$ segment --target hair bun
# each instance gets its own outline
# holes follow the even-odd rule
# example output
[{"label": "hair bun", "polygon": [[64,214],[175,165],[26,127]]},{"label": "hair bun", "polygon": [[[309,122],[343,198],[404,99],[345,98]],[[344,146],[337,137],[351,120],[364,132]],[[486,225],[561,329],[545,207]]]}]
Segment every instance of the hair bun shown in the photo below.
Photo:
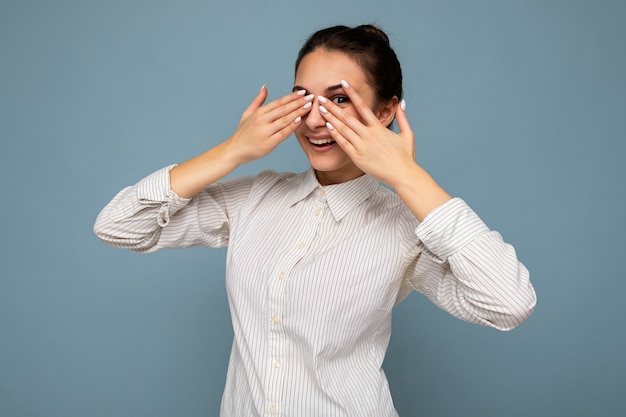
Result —
[{"label": "hair bun", "polygon": [[365,24],[353,28],[342,25],[334,26],[319,30],[311,35],[300,49],[295,65],[296,75],[303,58],[307,55],[319,49],[328,52],[339,52],[348,56],[360,67],[367,80],[368,85],[374,90],[377,102],[387,102],[395,96],[399,101],[402,97],[402,72],[400,64],[394,51],[391,47],[389,37],[379,28],[371,24]]},{"label": "hair bun", "polygon": [[390,41],[389,38],[385,32],[379,28],[373,25],[369,24],[364,24],[366,25],[361,25],[355,28],[357,30],[361,30],[373,35],[374,35],[382,40],[385,44],[390,45]]}]

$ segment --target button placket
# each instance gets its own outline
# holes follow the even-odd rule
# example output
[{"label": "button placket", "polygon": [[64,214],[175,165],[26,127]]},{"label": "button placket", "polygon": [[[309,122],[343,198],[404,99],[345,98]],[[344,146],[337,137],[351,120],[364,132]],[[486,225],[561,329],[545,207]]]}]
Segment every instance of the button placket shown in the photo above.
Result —
[{"label": "button placket", "polygon": [[323,190],[319,189],[315,199],[308,200],[308,208],[304,209],[312,214],[302,222],[302,226],[292,237],[292,249],[285,251],[276,258],[277,263],[274,278],[269,284],[268,295],[269,320],[268,325],[269,337],[266,388],[266,398],[268,402],[268,414],[273,415],[278,414],[278,408],[281,403],[284,389],[285,355],[284,357],[285,339],[283,316],[285,304],[285,290],[290,280],[291,271],[302,259],[306,254],[311,246],[323,217],[326,205]]}]

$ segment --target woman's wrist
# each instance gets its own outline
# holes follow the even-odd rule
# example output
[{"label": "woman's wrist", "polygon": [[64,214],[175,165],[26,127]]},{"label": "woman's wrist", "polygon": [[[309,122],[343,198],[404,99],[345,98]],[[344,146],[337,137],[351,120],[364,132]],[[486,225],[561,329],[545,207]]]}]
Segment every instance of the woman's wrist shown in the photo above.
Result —
[{"label": "woman's wrist", "polygon": [[419,221],[422,221],[431,211],[447,202],[452,198],[430,175],[427,171],[417,164],[415,164],[403,174],[397,178],[393,185],[389,184],[395,191],[405,204],[409,208]]}]

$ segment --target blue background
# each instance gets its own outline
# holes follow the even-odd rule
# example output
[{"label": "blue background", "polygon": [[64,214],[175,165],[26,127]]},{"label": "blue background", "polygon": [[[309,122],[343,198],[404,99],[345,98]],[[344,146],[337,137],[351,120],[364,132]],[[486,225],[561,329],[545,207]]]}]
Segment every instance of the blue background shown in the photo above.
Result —
[{"label": "blue background", "polygon": [[[451,193],[465,198],[487,223],[517,247],[519,257],[530,270],[540,303],[531,319],[513,332],[503,333],[457,321],[415,293],[397,308],[386,368],[400,416],[623,416],[626,400],[625,274],[622,265],[625,256],[626,102],[626,1],[326,1],[170,1],[0,0],[0,168],[2,202],[0,210],[0,417],[215,416],[218,412],[232,334],[223,281],[225,251],[196,248],[139,255],[107,247],[96,239],[91,230],[98,211],[124,186],[171,162],[180,162],[224,140],[234,131],[242,111],[264,82],[274,99],[292,90],[294,56],[310,32],[329,25],[374,22],[386,29],[403,64],[409,117],[416,134],[418,161]],[[293,137],[266,158],[238,169],[235,174],[254,173],[264,169],[303,171],[308,165]]]}]

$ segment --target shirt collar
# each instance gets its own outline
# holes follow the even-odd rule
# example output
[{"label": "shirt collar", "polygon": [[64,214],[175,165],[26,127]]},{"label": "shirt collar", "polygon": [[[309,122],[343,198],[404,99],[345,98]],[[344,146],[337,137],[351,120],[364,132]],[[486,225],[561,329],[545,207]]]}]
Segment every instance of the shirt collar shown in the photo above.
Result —
[{"label": "shirt collar", "polygon": [[325,186],[320,185],[314,171],[311,167],[304,175],[291,201],[291,206],[308,197],[312,192],[316,192],[316,198],[326,202],[335,220],[339,221],[354,208],[373,195],[379,185],[378,181],[366,174],[344,183],[336,184]]}]

